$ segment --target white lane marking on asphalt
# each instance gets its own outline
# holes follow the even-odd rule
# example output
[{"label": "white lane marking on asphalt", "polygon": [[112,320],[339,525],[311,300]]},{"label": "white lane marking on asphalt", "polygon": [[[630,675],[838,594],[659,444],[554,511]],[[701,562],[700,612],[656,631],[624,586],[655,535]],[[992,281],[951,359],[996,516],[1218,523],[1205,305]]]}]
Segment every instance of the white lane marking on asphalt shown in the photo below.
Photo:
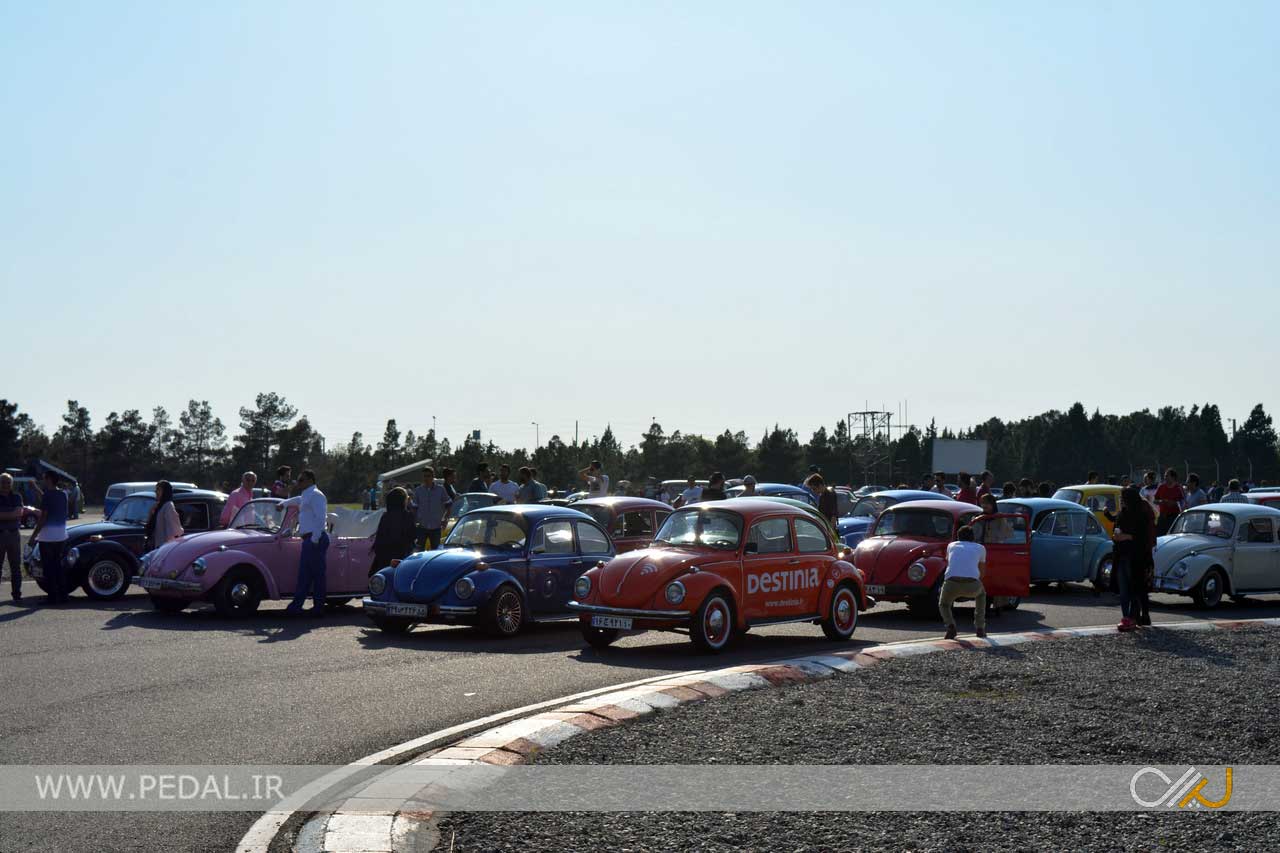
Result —
[{"label": "white lane marking on asphalt", "polygon": [[693,669],[606,686],[505,711],[436,731],[388,748],[360,759],[326,775],[305,786],[274,809],[263,814],[250,828],[237,845],[237,853],[267,853],[271,842],[285,822],[307,801],[363,769],[428,746],[437,741],[455,737],[473,729],[480,728],[512,718],[605,693],[631,688],[670,678],[694,676],[706,670]]}]

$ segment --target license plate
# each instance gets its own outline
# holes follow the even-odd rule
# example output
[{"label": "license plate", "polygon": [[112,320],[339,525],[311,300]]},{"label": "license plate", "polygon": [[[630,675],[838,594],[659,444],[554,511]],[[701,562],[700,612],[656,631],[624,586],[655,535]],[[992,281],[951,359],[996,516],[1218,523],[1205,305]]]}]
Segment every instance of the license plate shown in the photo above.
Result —
[{"label": "license plate", "polygon": [[886,591],[886,587],[883,585],[868,584],[866,587],[866,593],[874,595],[883,595]]},{"label": "license plate", "polygon": [[160,588],[162,585],[162,579],[153,577],[144,576],[137,579],[138,584],[145,589],[151,589]]},{"label": "license plate", "polygon": [[424,605],[399,603],[389,603],[387,606],[387,614],[390,616],[413,617],[421,618],[427,616],[428,608]]},{"label": "license plate", "polygon": [[628,630],[632,628],[633,622],[632,618],[601,615],[592,615],[591,622],[592,627],[598,628]]}]

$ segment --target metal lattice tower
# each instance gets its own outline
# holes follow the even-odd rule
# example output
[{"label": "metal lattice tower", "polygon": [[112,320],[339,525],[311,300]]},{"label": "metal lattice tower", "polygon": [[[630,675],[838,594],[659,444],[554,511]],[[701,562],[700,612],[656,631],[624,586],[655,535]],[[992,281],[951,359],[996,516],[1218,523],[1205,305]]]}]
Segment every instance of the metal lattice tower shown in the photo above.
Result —
[{"label": "metal lattice tower", "polygon": [[892,440],[891,433],[893,412],[881,410],[867,410],[847,413],[847,421],[851,450],[850,457],[850,483],[856,482],[860,471],[863,483],[873,482],[878,471],[885,467],[891,475],[892,465],[889,449]]}]

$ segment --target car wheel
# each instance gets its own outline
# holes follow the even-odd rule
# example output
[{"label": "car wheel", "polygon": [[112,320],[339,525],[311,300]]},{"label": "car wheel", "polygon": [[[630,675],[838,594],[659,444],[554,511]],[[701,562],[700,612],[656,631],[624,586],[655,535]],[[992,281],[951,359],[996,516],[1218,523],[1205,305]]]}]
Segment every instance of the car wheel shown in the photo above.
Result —
[{"label": "car wheel", "polygon": [[184,599],[158,596],[150,596],[151,603],[157,611],[164,613],[176,613],[180,612],[186,608],[188,601]]},{"label": "car wheel", "polygon": [[1099,564],[1093,582],[1096,589],[1103,592],[1110,590],[1112,582],[1113,566],[1113,558],[1110,556],[1102,558]]},{"label": "car wheel", "polygon": [[384,633],[393,634],[406,634],[413,624],[410,620],[399,618],[379,616],[374,616],[372,620],[375,626]]},{"label": "car wheel", "polygon": [[734,635],[733,608],[725,592],[718,590],[708,595],[696,612],[691,626],[690,635],[696,647],[701,651],[709,653],[718,653],[729,645]]},{"label": "car wheel", "polygon": [[1200,607],[1206,609],[1212,609],[1220,603],[1225,590],[1225,580],[1220,570],[1215,568],[1208,571],[1200,583],[1195,589],[1193,596],[1195,603]]},{"label": "car wheel", "polygon": [[907,600],[908,611],[914,617],[919,618],[936,619],[940,618],[939,601],[941,586],[939,581],[927,594],[912,597]]},{"label": "car wheel", "polygon": [[603,649],[609,647],[618,637],[621,632],[617,629],[598,628],[585,624],[581,628],[583,637],[588,644],[597,649]]},{"label": "car wheel", "polygon": [[510,584],[505,584],[497,589],[485,606],[484,624],[487,631],[495,636],[508,637],[516,635],[521,629],[524,619],[524,602],[518,590]]},{"label": "car wheel", "polygon": [[823,633],[828,639],[842,641],[850,639],[856,629],[858,616],[858,602],[856,593],[852,587],[846,584],[837,588],[832,597],[827,618],[821,622]]},{"label": "car wheel", "polygon": [[111,558],[103,558],[93,562],[86,573],[85,579],[81,587],[92,600],[114,600],[123,596],[129,585],[130,576],[125,568],[118,560]]},{"label": "car wheel", "polygon": [[236,618],[249,615],[257,611],[262,599],[262,593],[259,579],[252,570],[243,568],[230,571],[215,588],[213,602],[219,615],[228,618]]}]

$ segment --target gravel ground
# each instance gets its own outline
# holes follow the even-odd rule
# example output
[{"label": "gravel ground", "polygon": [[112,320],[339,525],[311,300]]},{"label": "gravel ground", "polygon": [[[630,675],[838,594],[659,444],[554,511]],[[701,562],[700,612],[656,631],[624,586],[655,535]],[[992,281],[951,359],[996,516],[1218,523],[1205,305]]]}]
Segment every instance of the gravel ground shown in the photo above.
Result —
[{"label": "gravel ground", "polygon": [[[1280,762],[1280,701],[1272,688],[1280,674],[1273,629],[1194,632],[1153,630],[1133,634],[1029,644],[1011,648],[947,653],[888,661],[869,671],[788,688],[746,692],[646,716],[628,724],[579,736],[538,757],[541,764],[801,763],[875,764],[946,763],[1268,764]],[[1280,823],[1273,814],[1240,812],[1185,815],[1134,813],[1022,813],[454,814],[442,822],[442,837],[456,851],[669,850],[890,850],[940,851],[1280,849]],[[1147,736],[1158,719],[1160,738]]]}]

